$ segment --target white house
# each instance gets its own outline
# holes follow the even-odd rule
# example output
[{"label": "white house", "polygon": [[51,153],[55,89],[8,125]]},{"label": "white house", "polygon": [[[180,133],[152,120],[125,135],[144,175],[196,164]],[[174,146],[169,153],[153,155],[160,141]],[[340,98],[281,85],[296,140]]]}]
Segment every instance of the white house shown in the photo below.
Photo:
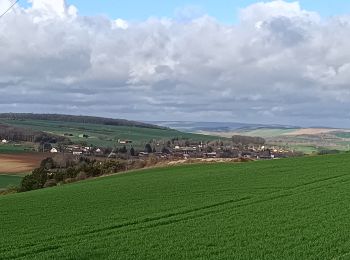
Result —
[{"label": "white house", "polygon": [[4,138],[1,142],[1,143],[6,144],[9,142],[5,139]]},{"label": "white house", "polygon": [[58,153],[58,150],[56,148],[52,148],[50,151],[50,153]]}]

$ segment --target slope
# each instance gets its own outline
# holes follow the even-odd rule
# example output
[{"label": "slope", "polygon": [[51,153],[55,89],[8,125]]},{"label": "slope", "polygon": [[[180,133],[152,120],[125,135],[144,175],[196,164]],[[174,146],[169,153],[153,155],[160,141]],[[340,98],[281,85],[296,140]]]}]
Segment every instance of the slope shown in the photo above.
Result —
[{"label": "slope", "polygon": [[235,164],[185,165],[173,168],[152,169],[123,175],[119,175],[37,191],[0,197],[1,214],[0,259],[7,259],[199,259],[342,259],[350,254],[349,214],[350,192],[350,155],[314,157]]},{"label": "slope", "polygon": [[[219,139],[219,137],[196,134],[188,133],[184,133],[176,130],[165,128],[150,128],[134,126],[121,126],[85,123],[57,121],[43,120],[33,120],[29,119],[23,120],[17,120],[1,119],[0,117],[0,123],[22,128],[29,129],[36,131],[41,131],[61,136],[68,135],[68,138],[75,143],[79,143],[83,142],[97,146],[112,147],[116,144],[118,139],[129,139],[133,141],[133,145],[137,147],[143,148],[145,144],[152,140],[168,140],[173,138],[188,139],[196,141],[210,141]],[[89,138],[79,138],[80,134],[85,134]]]}]

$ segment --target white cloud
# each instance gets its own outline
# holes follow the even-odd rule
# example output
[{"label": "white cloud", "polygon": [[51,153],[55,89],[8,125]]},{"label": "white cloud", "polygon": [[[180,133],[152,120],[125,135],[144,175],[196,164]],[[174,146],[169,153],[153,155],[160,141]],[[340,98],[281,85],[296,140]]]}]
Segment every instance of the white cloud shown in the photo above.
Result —
[{"label": "white cloud", "polygon": [[[102,115],[135,119],[206,120],[226,120],[318,125],[323,124],[350,125],[349,118],[344,117],[343,111],[349,107],[350,87],[349,81],[350,61],[350,49],[348,42],[350,31],[350,18],[345,16],[322,20],[317,13],[303,10],[298,3],[279,1],[255,4],[241,10],[240,23],[231,26],[225,25],[206,15],[189,19],[151,18],[142,22],[129,22],[121,19],[111,20],[102,16],[89,17],[79,16],[76,7],[67,5],[63,0],[32,0],[33,6],[25,9],[17,6],[2,19],[0,25],[0,50],[2,54],[0,61],[0,97],[0,111],[55,112]],[[8,5],[8,0],[0,0],[0,9]]]},{"label": "white cloud", "polygon": [[76,7],[71,5],[67,7],[65,0],[30,0],[29,1],[32,5],[32,9],[31,7],[30,11],[35,13],[35,19],[36,21],[40,21],[42,19],[47,20],[45,19],[55,18],[60,17],[58,18],[64,19],[70,17],[76,17],[77,15],[77,9]]},{"label": "white cloud", "polygon": [[250,23],[255,23],[263,21],[268,21],[277,18],[282,17],[292,19],[300,19],[308,21],[316,22],[320,22],[320,17],[317,13],[304,10],[300,6],[299,2],[287,2],[280,0],[275,1],[266,2],[259,2],[241,10],[240,13],[240,18],[241,22]]},{"label": "white cloud", "polygon": [[113,23],[112,27],[114,28],[123,29],[125,30],[129,27],[128,22],[124,20],[119,18],[119,19],[114,20]]}]

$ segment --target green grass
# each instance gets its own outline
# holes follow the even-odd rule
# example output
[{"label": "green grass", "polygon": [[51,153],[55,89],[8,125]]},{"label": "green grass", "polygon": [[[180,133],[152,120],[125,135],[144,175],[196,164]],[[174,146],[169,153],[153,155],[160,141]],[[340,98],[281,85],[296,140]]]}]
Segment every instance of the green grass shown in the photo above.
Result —
[{"label": "green grass", "polygon": [[[128,139],[133,141],[134,147],[142,147],[151,140],[167,140],[178,137],[179,138],[186,138],[197,141],[211,141],[221,139],[217,137],[202,135],[199,134],[185,133],[175,130],[169,129],[157,129],[134,127],[118,126],[114,126],[67,122],[39,120],[10,120],[0,119],[0,123],[8,124],[19,127],[23,127],[55,134],[62,135],[66,133],[74,135],[70,138],[73,142],[78,143],[85,142],[89,145],[91,144],[97,146],[112,147],[116,144],[118,139]],[[79,134],[87,134],[90,138],[79,138]]]},{"label": "green grass", "polygon": [[281,136],[295,131],[298,129],[283,129],[275,128],[277,129],[267,128],[260,128],[262,129],[250,130],[241,132],[245,135],[252,136],[257,136],[265,138]]},{"label": "green grass", "polygon": [[290,149],[305,153],[305,154],[309,154],[316,153],[321,150],[323,149],[321,148],[319,148],[315,146],[310,145],[294,144],[296,145],[291,144],[293,145],[289,145],[289,149]]},{"label": "green grass", "polygon": [[19,186],[20,183],[22,179],[22,176],[12,175],[5,175],[1,174],[0,177],[0,190],[3,189],[7,188],[9,186]]},{"label": "green grass", "polygon": [[5,144],[0,144],[0,154],[12,154],[28,152],[32,150],[33,148],[34,147],[23,145]]},{"label": "green grass", "polygon": [[338,132],[340,133],[335,133],[335,137],[336,136],[340,138],[348,138],[346,139],[350,138],[350,132]]},{"label": "green grass", "polygon": [[173,168],[153,169],[122,175],[108,177],[42,190],[0,197],[1,214],[0,259],[269,259],[346,259],[350,254],[350,170],[350,154],[310,157],[239,164],[188,165]]}]

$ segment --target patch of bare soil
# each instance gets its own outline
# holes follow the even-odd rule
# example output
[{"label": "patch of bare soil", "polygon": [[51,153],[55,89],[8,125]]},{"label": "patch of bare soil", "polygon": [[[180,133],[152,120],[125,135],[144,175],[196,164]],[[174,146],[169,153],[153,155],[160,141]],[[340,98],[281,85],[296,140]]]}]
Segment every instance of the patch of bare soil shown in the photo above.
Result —
[{"label": "patch of bare soil", "polygon": [[38,153],[29,153],[25,154],[0,154],[0,174],[6,174],[10,173],[14,174],[27,173],[31,171],[40,165],[40,163],[43,159],[47,157],[47,155]]}]

